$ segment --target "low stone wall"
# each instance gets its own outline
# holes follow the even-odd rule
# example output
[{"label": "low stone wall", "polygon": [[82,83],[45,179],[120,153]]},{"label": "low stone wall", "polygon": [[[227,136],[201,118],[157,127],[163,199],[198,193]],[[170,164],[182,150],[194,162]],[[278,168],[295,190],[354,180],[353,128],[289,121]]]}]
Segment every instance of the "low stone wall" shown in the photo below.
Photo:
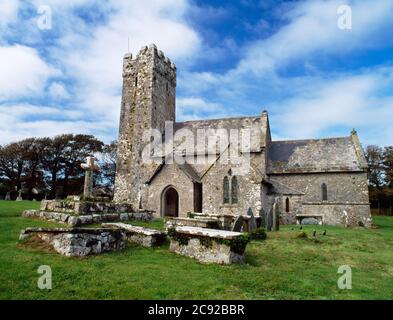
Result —
[{"label": "low stone wall", "polygon": [[141,227],[120,223],[106,223],[101,225],[104,228],[108,228],[120,230],[126,234],[127,240],[131,242],[136,243],[145,247],[150,247],[157,246],[161,244],[165,241],[166,233],[158,230]]},{"label": "low stone wall", "polygon": [[106,214],[104,213],[100,214],[84,215],[78,216],[76,215],[58,212],[45,211],[29,210],[25,210],[22,214],[23,217],[30,218],[37,218],[55,222],[69,225],[71,227],[75,227],[83,225],[101,223],[106,222],[129,221],[151,221],[153,218],[153,214],[149,211],[143,212],[143,211],[132,213],[114,213]]},{"label": "low stone wall", "polygon": [[56,252],[69,257],[79,257],[111,251],[116,251],[125,248],[126,242],[125,234],[119,230],[99,229],[86,229],[79,228],[69,229],[53,228],[55,229],[35,228],[27,228],[20,233],[20,240],[25,240],[31,237],[37,237],[52,247]]},{"label": "low stone wall", "polygon": [[167,230],[170,228],[174,228],[180,226],[184,226],[195,227],[213,229],[221,229],[221,223],[218,219],[217,217],[213,218],[202,217],[196,218],[186,218],[170,217],[166,217],[165,220]]},{"label": "low stone wall", "polygon": [[133,212],[135,211],[130,204],[108,202],[78,201],[69,199],[65,200],[44,200],[41,202],[40,211],[47,211],[65,213],[73,213],[77,215],[90,215],[96,213],[122,213]]},{"label": "low stone wall", "polygon": [[249,241],[249,237],[241,233],[220,230],[189,227],[177,227],[168,230],[168,234],[171,240],[170,245],[170,251],[183,255],[194,258],[201,262],[207,263],[228,264],[243,261],[244,257],[244,253],[246,246]]}]

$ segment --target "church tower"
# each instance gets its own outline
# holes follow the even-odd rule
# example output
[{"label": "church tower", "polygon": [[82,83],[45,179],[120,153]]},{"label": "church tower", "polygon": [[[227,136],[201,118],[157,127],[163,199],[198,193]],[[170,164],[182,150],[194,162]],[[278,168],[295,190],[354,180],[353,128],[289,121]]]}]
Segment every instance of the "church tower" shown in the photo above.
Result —
[{"label": "church tower", "polygon": [[154,45],[142,47],[134,60],[131,53],[124,56],[123,73],[123,85],[121,109],[118,154],[114,195],[114,201],[131,203],[135,209],[144,208],[145,183],[155,171],[157,164],[145,164],[142,160],[142,152],[146,144],[142,139],[144,132],[151,129],[158,129],[163,133],[165,126],[165,121],[175,121],[176,77],[176,66]]}]

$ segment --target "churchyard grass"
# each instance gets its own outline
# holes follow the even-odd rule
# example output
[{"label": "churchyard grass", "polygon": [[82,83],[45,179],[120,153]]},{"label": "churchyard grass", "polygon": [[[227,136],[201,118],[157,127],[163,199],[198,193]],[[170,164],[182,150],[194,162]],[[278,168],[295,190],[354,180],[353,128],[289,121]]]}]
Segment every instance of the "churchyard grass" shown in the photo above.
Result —
[{"label": "churchyard grass", "polygon": [[[302,227],[309,237],[305,239],[295,238],[300,231],[298,226],[282,226],[280,232],[269,232],[266,241],[252,241],[247,247],[244,264],[237,264],[229,266],[211,265],[203,265],[192,259],[177,255],[168,251],[168,243],[158,248],[146,248],[131,244],[123,251],[77,259],[63,257],[53,252],[35,248],[27,248],[17,240],[21,229],[28,227],[61,226],[55,223],[29,219],[20,217],[23,209],[38,209],[39,202],[30,202],[0,201],[0,299],[393,299],[393,217],[378,216],[373,218],[378,229],[345,229],[340,227],[308,226]],[[52,290],[40,290],[37,286],[38,275],[37,270],[40,265],[49,265],[52,270]],[[337,272],[340,265],[349,265],[352,269],[352,290],[339,290],[336,282],[340,276]],[[137,224],[162,229],[163,221],[159,220],[149,224],[143,223]],[[313,229],[317,230],[317,237],[313,239],[312,234]],[[321,236],[326,228],[328,236]]]}]

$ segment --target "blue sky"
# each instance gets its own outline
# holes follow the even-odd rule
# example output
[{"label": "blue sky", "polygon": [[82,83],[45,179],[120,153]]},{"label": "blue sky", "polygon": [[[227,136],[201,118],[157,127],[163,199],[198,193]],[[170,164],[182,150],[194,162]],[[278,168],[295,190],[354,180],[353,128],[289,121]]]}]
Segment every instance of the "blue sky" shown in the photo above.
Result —
[{"label": "blue sky", "polygon": [[[323,1],[303,1],[243,0],[235,2],[186,0],[153,0],[149,1],[119,0],[102,1],[94,0],[23,0],[0,0],[0,143],[6,143],[30,136],[51,136],[63,133],[92,133],[107,142],[117,138],[120,105],[122,57],[128,49],[128,36],[131,40],[130,51],[135,53],[144,45],[155,43],[178,67],[177,116],[178,121],[198,119],[260,114],[265,109],[269,111],[273,138],[277,140],[349,135],[352,128],[357,128],[363,144],[393,145],[393,4],[393,0]],[[352,10],[352,30],[341,30],[336,24],[341,15],[336,12],[341,5],[349,5]],[[52,28],[44,31],[38,27],[39,9],[42,4],[49,6],[52,16]]]}]

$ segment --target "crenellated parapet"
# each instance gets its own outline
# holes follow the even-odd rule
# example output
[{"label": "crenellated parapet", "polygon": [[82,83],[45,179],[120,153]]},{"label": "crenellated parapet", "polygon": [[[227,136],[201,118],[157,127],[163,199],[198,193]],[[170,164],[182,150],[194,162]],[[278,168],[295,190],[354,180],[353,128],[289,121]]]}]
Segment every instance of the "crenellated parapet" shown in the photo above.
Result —
[{"label": "crenellated parapet", "polygon": [[148,46],[143,46],[139,51],[135,57],[130,53],[125,54],[123,64],[123,78],[131,77],[136,75],[140,69],[142,69],[144,65],[149,66],[156,69],[154,71],[161,74],[171,81],[173,85],[176,85],[176,67],[174,63],[160,50],[158,50],[156,44],[152,44]]}]

